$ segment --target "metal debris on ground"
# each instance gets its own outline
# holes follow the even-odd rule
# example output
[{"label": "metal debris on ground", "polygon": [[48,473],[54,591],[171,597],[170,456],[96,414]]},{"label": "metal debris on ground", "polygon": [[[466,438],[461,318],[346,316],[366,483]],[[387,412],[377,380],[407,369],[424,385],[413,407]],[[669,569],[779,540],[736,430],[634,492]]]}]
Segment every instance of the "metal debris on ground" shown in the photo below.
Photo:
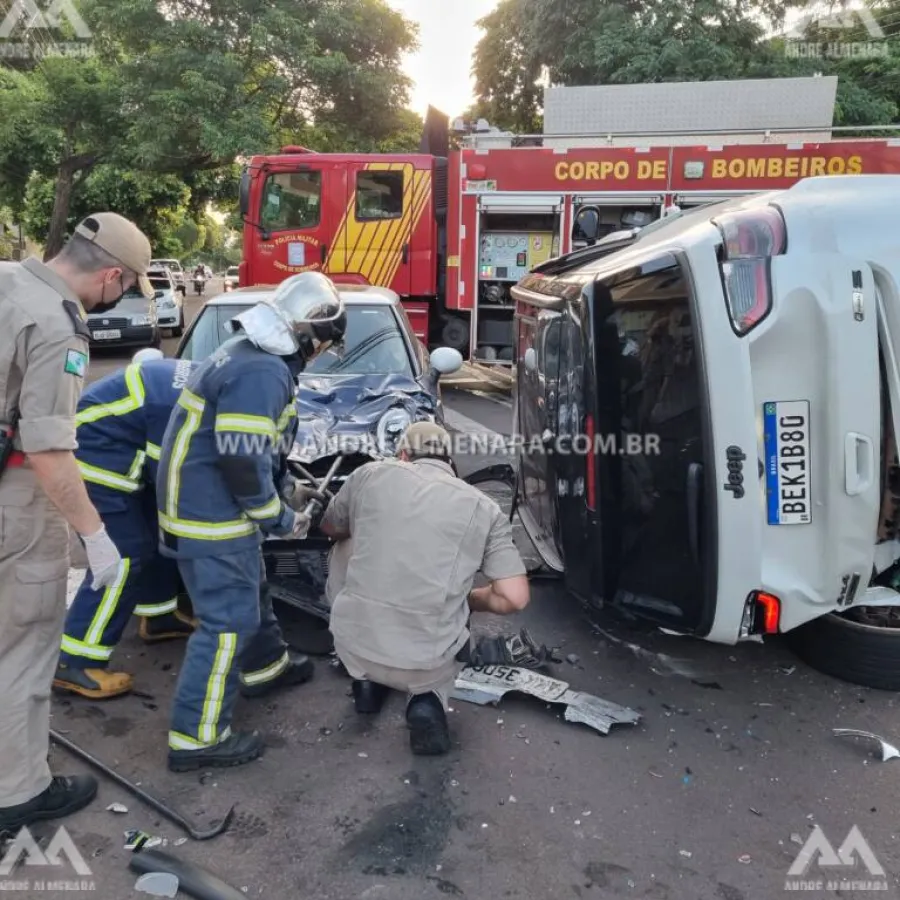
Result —
[{"label": "metal debris on ground", "polygon": [[152,872],[140,876],[135,883],[135,890],[144,893],[159,897],[176,898],[179,888],[179,881],[177,877],[168,873]]},{"label": "metal debris on ground", "polygon": [[106,807],[106,810],[115,813],[120,814],[124,814],[128,812],[128,808],[120,803],[112,803]]},{"label": "metal debris on ground", "polygon": [[640,721],[640,714],[630,709],[583,692],[572,690],[567,682],[532,671],[511,666],[489,666],[477,667],[467,666],[458,676],[452,696],[456,699],[482,705],[496,704],[509,692],[521,692],[537,698],[547,703],[557,703],[566,705],[564,717],[566,721],[585,724],[604,734],[608,734],[614,724],[635,724]]},{"label": "metal debris on ground", "polygon": [[689,660],[681,660],[669,655],[648,650],[637,644],[629,642],[595,625],[593,629],[596,634],[613,644],[629,651],[638,658],[648,663],[651,671],[658,675],[665,677],[673,675],[701,681],[711,680],[709,673],[696,669]]},{"label": "metal debris on ground", "polygon": [[836,728],[832,730],[836,736],[843,737],[861,737],[875,742],[880,746],[882,762],[895,758],[900,758],[900,750],[896,747],[874,733],[854,729]]}]

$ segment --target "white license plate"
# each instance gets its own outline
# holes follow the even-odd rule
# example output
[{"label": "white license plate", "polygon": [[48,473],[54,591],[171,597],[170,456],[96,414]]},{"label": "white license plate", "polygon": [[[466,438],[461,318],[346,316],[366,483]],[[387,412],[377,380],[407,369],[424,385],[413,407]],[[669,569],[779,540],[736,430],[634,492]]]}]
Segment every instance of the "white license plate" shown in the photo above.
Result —
[{"label": "white license plate", "polygon": [[797,525],[810,523],[812,506],[809,437],[809,401],[804,401],[765,402],[763,409],[767,499],[767,519],[769,525]]},{"label": "white license plate", "polygon": [[95,330],[92,335],[94,339],[99,340],[117,339],[121,337],[121,331],[117,329],[112,329],[108,330]]}]

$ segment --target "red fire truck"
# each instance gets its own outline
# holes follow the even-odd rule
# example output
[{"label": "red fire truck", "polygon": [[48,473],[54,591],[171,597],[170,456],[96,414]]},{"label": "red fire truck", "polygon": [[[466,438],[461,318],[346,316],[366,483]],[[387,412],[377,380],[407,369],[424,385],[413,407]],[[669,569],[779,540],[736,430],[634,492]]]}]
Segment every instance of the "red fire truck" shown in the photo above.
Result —
[{"label": "red fire truck", "polygon": [[535,265],[614,231],[649,223],[673,205],[686,208],[752,192],[782,189],[807,176],[867,173],[900,173],[900,140],[856,139],[809,143],[768,143],[714,146],[588,147],[573,150],[533,145],[492,149],[467,148],[438,155],[319,154],[300,147],[286,147],[277,155],[253,157],[241,181],[241,212],[245,220],[240,285],[275,284],[295,273],[319,269],[338,282],[387,286],[400,294],[417,334],[428,343],[452,345],[477,361],[513,360],[513,308],[509,289]]}]

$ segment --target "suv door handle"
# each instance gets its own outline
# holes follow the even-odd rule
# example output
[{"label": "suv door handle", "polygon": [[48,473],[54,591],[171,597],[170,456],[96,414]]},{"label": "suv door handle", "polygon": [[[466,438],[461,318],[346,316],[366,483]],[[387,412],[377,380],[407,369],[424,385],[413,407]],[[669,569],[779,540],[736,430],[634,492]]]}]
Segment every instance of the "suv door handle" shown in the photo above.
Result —
[{"label": "suv door handle", "polygon": [[872,440],[866,436],[851,431],[845,438],[845,490],[848,495],[855,496],[863,493],[871,487],[874,475],[874,448]]}]

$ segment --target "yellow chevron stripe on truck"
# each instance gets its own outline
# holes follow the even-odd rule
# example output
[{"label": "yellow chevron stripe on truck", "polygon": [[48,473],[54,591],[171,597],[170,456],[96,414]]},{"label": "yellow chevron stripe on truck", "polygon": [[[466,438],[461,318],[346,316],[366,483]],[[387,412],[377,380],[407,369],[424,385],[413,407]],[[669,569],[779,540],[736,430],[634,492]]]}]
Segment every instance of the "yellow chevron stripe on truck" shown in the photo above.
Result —
[{"label": "yellow chevron stripe on truck", "polygon": [[387,162],[371,162],[364,167],[369,171],[405,171],[402,216],[394,219],[358,222],[355,217],[357,196],[354,188],[337,230],[324,267],[326,274],[348,274],[359,275],[372,285],[390,286],[402,262],[402,248],[416,231],[431,194],[432,182],[430,171],[415,170],[410,163]]}]

